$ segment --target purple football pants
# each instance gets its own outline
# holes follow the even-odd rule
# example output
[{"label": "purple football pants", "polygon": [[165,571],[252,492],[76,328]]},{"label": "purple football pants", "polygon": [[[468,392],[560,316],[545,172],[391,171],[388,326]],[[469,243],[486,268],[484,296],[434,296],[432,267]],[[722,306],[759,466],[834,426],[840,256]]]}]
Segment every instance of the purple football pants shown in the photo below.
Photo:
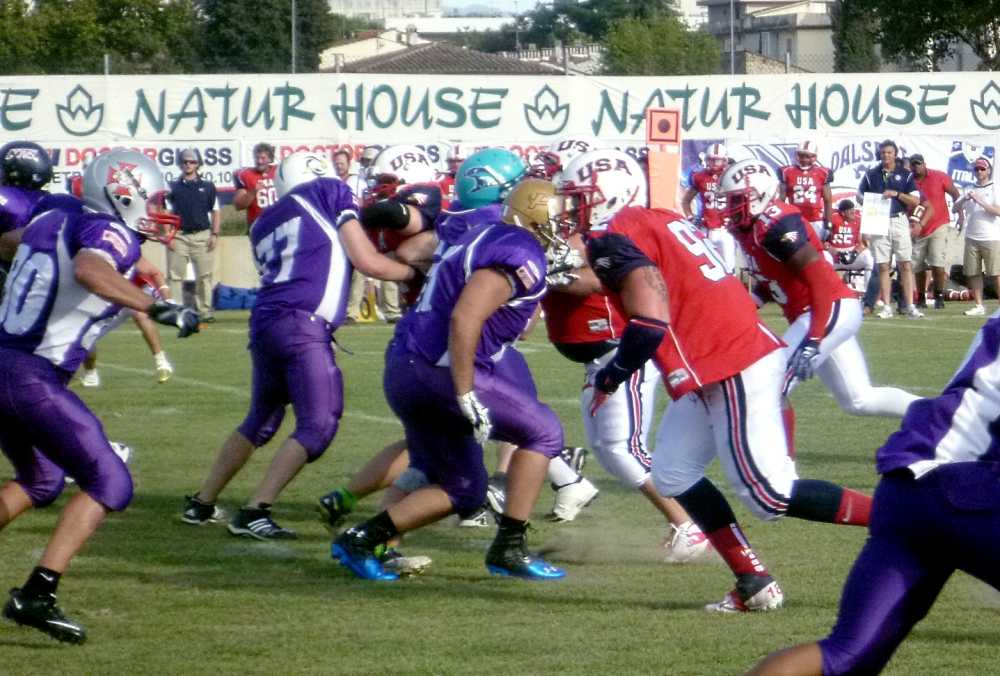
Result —
[{"label": "purple football pants", "polygon": [[[484,463],[482,447],[473,439],[471,426],[459,410],[449,369],[432,365],[393,340],[387,349],[383,391],[390,406],[403,423],[410,456],[410,466],[422,472],[430,482],[441,486],[450,497],[456,512],[465,517],[484,503],[488,476]],[[536,399],[533,382],[521,355],[512,351],[492,374],[476,370],[475,389],[480,400],[489,410],[493,427],[492,437],[552,457],[558,454],[563,445],[563,432],[556,413]]]},{"label": "purple football pants", "polygon": [[74,477],[81,489],[111,511],[123,510],[132,499],[133,487],[129,470],[111,448],[100,421],[67,386],[71,376],[42,357],[14,350],[0,349],[0,446],[15,468],[15,480],[25,491],[35,507],[42,507],[54,501],[62,491],[66,474]]},{"label": "purple football pants", "polygon": [[264,445],[274,436],[281,424],[288,404],[292,405],[296,418],[296,427],[291,436],[305,448],[310,463],[320,457],[333,440],[343,413],[343,378],[335,360],[331,340],[331,326],[308,312],[290,311],[262,317],[256,314],[251,320],[252,393],[249,411],[238,431],[256,447]]},{"label": "purple football pants", "polygon": [[869,537],[854,565],[843,590],[837,623],[829,636],[821,641],[824,675],[879,673],[913,627],[926,615],[954,570],[962,570],[1000,590],[1000,463],[970,462],[940,466],[918,481],[907,473],[884,476],[875,493]]}]

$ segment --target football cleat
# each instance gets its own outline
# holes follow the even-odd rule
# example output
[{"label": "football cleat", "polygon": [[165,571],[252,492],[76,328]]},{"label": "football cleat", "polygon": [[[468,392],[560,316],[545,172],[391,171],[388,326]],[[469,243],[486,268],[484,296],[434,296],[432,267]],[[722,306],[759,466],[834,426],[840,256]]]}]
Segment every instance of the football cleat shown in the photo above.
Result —
[{"label": "football cleat", "polygon": [[586,459],[588,452],[586,448],[580,447],[572,447],[566,446],[560,452],[560,456],[577,474],[581,474],[585,465]]},{"label": "football cleat", "polygon": [[384,570],[388,572],[395,573],[402,577],[421,574],[425,570],[431,565],[432,561],[430,557],[421,555],[409,556],[405,555],[394,548],[387,548],[378,558]]},{"label": "football cleat", "polygon": [[554,522],[569,522],[574,520],[582,509],[588,506],[597,498],[599,491],[589,480],[581,476],[576,482],[565,485],[557,489],[552,511],[546,516],[547,520]]},{"label": "football cleat", "polygon": [[490,516],[491,516],[490,510],[484,506],[469,516],[458,521],[458,527],[473,528],[489,527],[492,525]]},{"label": "football cleat", "polygon": [[690,562],[705,556],[713,549],[707,537],[693,521],[688,521],[678,527],[670,523],[670,530],[663,544],[664,551],[663,560],[668,563],[683,563]]},{"label": "football cleat", "polygon": [[293,531],[280,526],[272,519],[270,509],[264,508],[248,508],[244,507],[239,510],[228,525],[229,532],[233,535],[253,538],[259,540],[278,540],[297,539],[297,534]]},{"label": "football cleat", "polygon": [[83,387],[90,388],[95,388],[101,386],[101,379],[97,369],[84,369],[84,372],[80,379]]},{"label": "football cleat", "polygon": [[986,316],[985,307],[981,304],[976,304],[975,306],[963,312],[964,316]]},{"label": "football cleat", "polygon": [[901,308],[900,313],[908,318],[913,319],[917,319],[924,318],[925,314],[919,309],[915,305],[910,305],[905,309]]},{"label": "football cleat", "polygon": [[741,577],[734,589],[727,593],[725,597],[719,603],[712,603],[705,606],[705,611],[731,614],[736,613],[761,612],[780,608],[783,603],[783,593],[777,582],[771,576],[757,576],[749,575]]},{"label": "football cleat", "polygon": [[357,577],[367,580],[382,581],[392,581],[399,579],[399,574],[385,569],[375,553],[374,548],[369,545],[364,536],[364,532],[352,527],[333,540],[331,547],[331,556]]},{"label": "football cleat", "polygon": [[319,498],[316,509],[320,519],[323,524],[329,531],[333,532],[336,527],[352,510],[347,507],[343,496],[338,489]]},{"label": "football cleat", "polygon": [[488,482],[486,495],[487,505],[492,512],[497,515],[503,514],[505,506],[506,498],[505,487],[506,483],[505,478],[499,477],[491,477]]},{"label": "football cleat", "polygon": [[186,503],[181,518],[182,522],[194,525],[202,525],[208,523],[215,523],[226,519],[226,512],[213,503],[207,503],[203,502],[196,496],[185,496]]},{"label": "football cleat", "polygon": [[531,580],[555,580],[564,578],[566,574],[564,570],[550,564],[540,557],[528,554],[523,544],[500,544],[495,540],[487,553],[485,563],[487,568],[491,574],[506,577],[514,577]]},{"label": "football cleat", "polygon": [[164,353],[161,352],[154,357],[155,366],[157,378],[157,383],[162,384],[168,382],[173,374],[174,370],[171,364]]},{"label": "football cleat", "polygon": [[56,604],[55,594],[47,594],[38,596],[28,595],[18,588],[13,588],[3,610],[3,616],[20,625],[36,628],[60,641],[82,645],[86,639],[86,631],[80,624],[65,617]]}]

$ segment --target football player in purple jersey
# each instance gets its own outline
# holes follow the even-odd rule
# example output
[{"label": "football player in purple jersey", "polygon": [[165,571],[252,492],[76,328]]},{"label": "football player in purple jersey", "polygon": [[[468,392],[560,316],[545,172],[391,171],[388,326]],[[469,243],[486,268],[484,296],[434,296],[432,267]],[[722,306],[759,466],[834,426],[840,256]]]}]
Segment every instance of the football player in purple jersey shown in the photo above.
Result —
[{"label": "football player in purple jersey", "polygon": [[401,534],[436,521],[454,512],[464,517],[477,511],[485,500],[488,476],[483,461],[482,443],[491,438],[518,445],[511,463],[507,499],[496,537],[485,559],[491,573],[536,579],[558,579],[565,573],[526,551],[526,525],[541,488],[550,459],[558,454],[563,444],[562,428],[554,412],[538,400],[528,373],[512,380],[498,364],[532,319],[545,289],[546,261],[544,247],[552,241],[553,217],[557,212],[554,184],[531,178],[512,189],[502,220],[470,229],[439,255],[415,308],[402,320],[387,350],[384,387],[387,400],[404,425],[410,457],[409,467],[400,479],[409,493],[400,501],[369,520],[347,530],[332,542],[332,555],[359,578],[375,580],[395,580],[399,575],[384,568],[375,550]]},{"label": "football player in purple jersey", "polygon": [[357,202],[348,185],[336,178],[332,165],[324,156],[301,151],[283,159],[274,179],[280,199],[260,215],[249,232],[262,283],[250,320],[250,350],[253,363],[253,388],[249,411],[243,422],[224,443],[208,476],[195,495],[188,498],[181,520],[195,526],[221,519],[215,500],[256,449],[267,443],[278,430],[289,403],[296,413],[296,429],[280,446],[270,467],[249,501],[238,511],[227,527],[231,534],[263,540],[295,538],[295,533],[278,525],[271,516],[271,506],[283,489],[305,465],[321,457],[335,436],[343,410],[343,380],[332,350],[332,334],[344,321],[353,267],[370,277],[403,282],[413,278],[414,269],[378,253],[358,221]]},{"label": "football player in purple jersey", "polygon": [[122,511],[132,499],[132,482],[128,469],[112,448],[98,419],[66,385],[96,340],[111,328],[123,307],[144,312],[160,323],[178,327],[181,338],[197,331],[198,315],[192,310],[148,297],[129,281],[140,254],[140,239],[167,237],[178,224],[177,217],[163,211],[166,186],[157,166],[146,156],[134,151],[113,151],[96,157],[84,175],[85,207],[45,210],[22,230],[0,310],[0,447],[15,469],[14,479],[0,487],[0,529],[31,507],[45,507],[61,494],[67,474],[75,478],[82,491],[70,498],[38,564],[23,587],[13,589],[3,611],[4,616],[22,625],[34,627],[62,641],[81,643],[87,636],[81,624],[65,617],[56,604],[56,589],[72,558],[95,531],[109,511]]},{"label": "football player in purple jersey", "polygon": [[[876,469],[882,476],[874,496],[869,536],[846,581],[835,626],[825,639],[780,651],[769,656],[750,673],[760,676],[866,674],[879,673],[915,625],[927,615],[944,585],[956,570],[963,571],[1000,590],[1000,441],[996,423],[1000,409],[1000,313],[995,313],[977,334],[962,364],[939,397],[912,402],[899,428],[876,453]],[[983,674],[994,668],[982,664]]]}]

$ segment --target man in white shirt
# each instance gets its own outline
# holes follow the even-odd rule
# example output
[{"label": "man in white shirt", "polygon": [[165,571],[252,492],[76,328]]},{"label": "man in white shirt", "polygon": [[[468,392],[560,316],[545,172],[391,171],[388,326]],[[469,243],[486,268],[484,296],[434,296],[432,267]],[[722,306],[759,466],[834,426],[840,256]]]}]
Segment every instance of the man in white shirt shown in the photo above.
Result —
[{"label": "man in white shirt", "polygon": [[954,203],[953,211],[965,210],[965,243],[963,268],[977,305],[965,312],[965,316],[984,316],[986,312],[983,303],[983,274],[992,277],[995,284],[1000,284],[1000,211],[992,178],[992,166],[989,159],[980,156],[974,163],[976,184]]}]

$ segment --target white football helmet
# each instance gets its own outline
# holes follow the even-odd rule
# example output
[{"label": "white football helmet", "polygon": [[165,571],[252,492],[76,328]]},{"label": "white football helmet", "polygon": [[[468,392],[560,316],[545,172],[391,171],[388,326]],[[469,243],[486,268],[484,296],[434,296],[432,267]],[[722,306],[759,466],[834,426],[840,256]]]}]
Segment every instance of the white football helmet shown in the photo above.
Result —
[{"label": "white football helmet", "polygon": [[754,218],[762,213],[767,206],[777,196],[779,181],[773,170],[760,160],[743,160],[732,165],[722,174],[718,192],[726,197],[728,203],[726,212],[732,226],[745,228],[750,226]]},{"label": "white football helmet", "polygon": [[602,146],[595,137],[582,135],[568,137],[554,142],[545,150],[538,153],[531,167],[531,171],[533,175],[551,180],[577,156],[586,152],[598,149]]},{"label": "white football helmet", "polygon": [[563,170],[559,175],[557,183],[559,194],[563,196],[563,217],[573,222],[577,231],[608,223],[625,206],[647,206],[647,186],[645,174],[635,159],[626,153],[615,149],[599,149],[578,155]]},{"label": "white football helmet", "polygon": [[128,227],[146,237],[167,243],[172,240],[180,225],[180,217],[167,211],[168,188],[159,168],[153,160],[138,151],[119,149],[98,155],[86,166],[82,181],[82,198],[87,208],[94,211],[114,215]]},{"label": "white football helmet", "polygon": [[804,140],[796,147],[796,153],[798,161],[800,167],[807,169],[813,166],[816,161],[818,153],[818,147],[815,141],[811,140]]},{"label": "white football helmet", "polygon": [[726,146],[721,143],[714,143],[709,145],[705,152],[705,166],[711,173],[720,174],[729,166],[730,161],[729,152]]},{"label": "white football helmet", "polygon": [[392,197],[400,185],[435,182],[437,173],[430,159],[423,150],[414,145],[395,145],[383,149],[372,164],[367,177],[368,191],[366,197],[378,199]]},{"label": "white football helmet", "polygon": [[282,160],[275,174],[274,181],[276,192],[279,199],[286,195],[297,186],[314,180],[321,177],[337,178],[337,174],[331,161],[327,156],[309,151],[299,151],[288,156]]}]

